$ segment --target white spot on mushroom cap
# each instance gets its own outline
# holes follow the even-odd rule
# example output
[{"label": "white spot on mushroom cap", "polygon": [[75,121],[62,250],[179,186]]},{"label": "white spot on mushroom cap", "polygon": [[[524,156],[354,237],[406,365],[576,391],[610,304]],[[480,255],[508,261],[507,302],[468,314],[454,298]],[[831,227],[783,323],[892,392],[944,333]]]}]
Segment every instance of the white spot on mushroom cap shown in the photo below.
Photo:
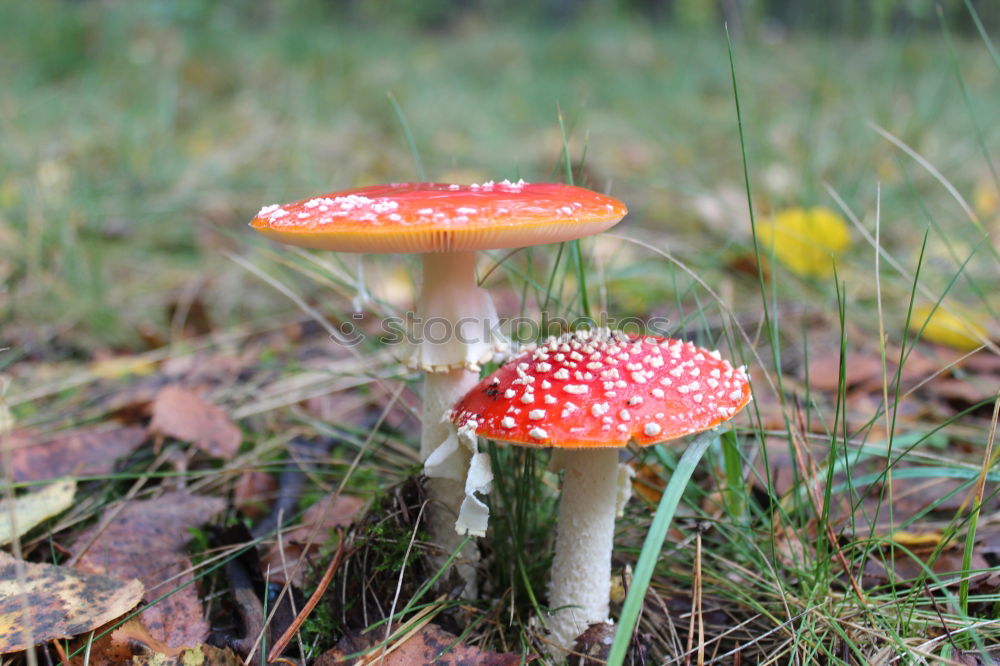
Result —
[{"label": "white spot on mushroom cap", "polygon": [[542,428],[538,427],[533,427],[529,432],[529,436],[537,440],[543,440],[547,438],[548,434],[546,430]]}]

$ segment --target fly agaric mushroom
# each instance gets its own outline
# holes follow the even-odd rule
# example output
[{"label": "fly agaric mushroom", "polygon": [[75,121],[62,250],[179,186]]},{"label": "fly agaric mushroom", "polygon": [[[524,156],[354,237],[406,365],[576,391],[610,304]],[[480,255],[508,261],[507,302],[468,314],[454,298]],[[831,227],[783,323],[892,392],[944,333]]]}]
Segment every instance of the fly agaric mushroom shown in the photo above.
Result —
[{"label": "fly agaric mushroom", "polygon": [[603,330],[571,333],[526,350],[485,378],[455,406],[451,418],[465,438],[474,435],[524,446],[558,448],[559,462],[565,471],[549,591],[549,607],[557,609],[547,623],[556,654],[571,649],[576,639],[591,624],[608,621],[614,523],[620,482],[629,483],[629,477],[619,473],[619,450],[631,441],[643,447],[713,428],[733,417],[751,398],[746,370],[734,367],[716,351],[703,350],[688,342],[657,337],[631,335]]},{"label": "fly agaric mushroom", "polygon": [[[489,339],[499,322],[490,296],[478,287],[475,275],[476,250],[510,248],[566,241],[596,234],[616,224],[628,211],[620,201],[585,189],[562,184],[513,182],[473,184],[406,183],[372,186],[332,193],[287,204],[264,206],[250,224],[255,230],[276,241],[310,248],[359,253],[421,253],[424,276],[416,308],[416,323],[445,325],[446,331],[424,331],[407,364],[426,370],[420,455],[425,464],[430,500],[428,527],[434,541],[448,553],[455,550],[466,532],[477,535],[485,534],[485,514],[478,510],[482,505],[466,487],[467,470],[473,465],[481,469],[488,459],[473,460],[473,451],[456,443],[447,420],[448,409],[478,381],[479,364],[490,360],[504,340]],[[474,569],[468,564],[459,568],[471,596],[475,596]],[[465,552],[460,559],[475,560],[474,552]]]}]

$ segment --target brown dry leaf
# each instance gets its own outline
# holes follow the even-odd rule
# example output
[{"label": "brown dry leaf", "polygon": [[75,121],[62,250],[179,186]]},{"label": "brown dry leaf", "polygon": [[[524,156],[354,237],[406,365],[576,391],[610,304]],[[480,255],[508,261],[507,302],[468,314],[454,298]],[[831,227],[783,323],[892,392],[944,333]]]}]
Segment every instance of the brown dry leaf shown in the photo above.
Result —
[{"label": "brown dry leaf", "polygon": [[577,637],[572,652],[586,656],[585,658],[575,657],[570,660],[585,664],[602,664],[607,663],[615,631],[615,625],[604,622],[599,622],[590,625],[584,632]]},{"label": "brown dry leaf", "polygon": [[167,659],[163,653],[156,653],[145,655],[136,655],[131,662],[133,666],[244,666],[243,660],[228,648],[220,648],[204,644],[181,650],[179,654]]},{"label": "brown dry leaf", "polygon": [[20,562],[0,551],[0,654],[24,650],[30,645],[57,638],[70,637],[89,631],[129,611],[138,603],[143,593],[143,585],[137,580],[125,581],[107,576],[82,573],[69,568],[45,564]]},{"label": "brown dry leaf", "polygon": [[635,465],[635,475],[633,478],[633,491],[651,504],[655,504],[659,502],[666,484],[663,478],[663,467],[656,464]]},{"label": "brown dry leaf", "polygon": [[[886,557],[880,557],[878,552],[873,553],[865,565],[862,579],[866,587],[886,584],[893,580],[897,584],[915,580],[922,574],[929,558],[935,549],[931,547],[910,549],[914,556],[920,558],[920,562],[914,560],[910,555],[899,551],[894,559],[890,560]],[[956,543],[945,548],[930,567],[932,571],[940,576],[952,574],[963,570],[963,548]],[[990,568],[984,557],[979,552],[973,552],[970,563],[970,569],[985,571]],[[988,572],[972,576],[969,584],[976,585],[988,577]],[[886,570],[886,564],[891,564],[893,570],[891,579]]]},{"label": "brown dry leaf", "polygon": [[[378,664],[385,666],[461,666],[469,664],[480,666],[512,666],[523,663],[521,655],[515,652],[497,653],[466,645],[460,642],[456,644],[457,636],[443,630],[435,624],[428,624],[404,641],[390,646],[391,651],[380,659],[376,651],[364,658],[346,660],[345,656],[365,650],[380,642],[384,635],[380,632],[371,632],[363,636],[345,636],[336,647],[321,655],[315,662],[315,666]],[[530,656],[525,664],[534,661],[536,657]],[[447,649],[454,644],[453,649]]]},{"label": "brown dry leaf", "polygon": [[951,658],[951,662],[964,666],[996,666],[1000,665],[1000,651],[994,650],[990,651],[984,656],[981,652],[975,651],[960,651],[953,654]]},{"label": "brown dry leaf", "polygon": [[253,365],[256,360],[256,354],[248,353],[239,356],[209,353],[194,353],[188,355],[172,357],[163,361],[161,368],[163,375],[189,388],[215,386],[232,383],[240,373]]},{"label": "brown dry leaf", "polygon": [[350,422],[356,412],[360,411],[369,404],[369,397],[354,391],[337,391],[307,398],[303,402],[303,406],[307,412],[319,420],[329,422]]},{"label": "brown dry leaf", "polygon": [[995,398],[997,386],[995,381],[986,381],[980,378],[968,377],[961,379],[949,377],[938,377],[927,386],[933,397],[951,403],[959,408],[963,409],[989,399]]},{"label": "brown dry leaf", "polygon": [[[97,638],[91,643],[89,664],[112,664],[127,663],[138,654],[161,654],[171,658],[181,652],[182,648],[170,648],[150,635],[147,629],[138,617],[133,617],[112,631]],[[86,666],[82,650],[70,660],[71,666]]]},{"label": "brown dry leaf", "polygon": [[245,515],[253,519],[259,518],[267,513],[269,506],[273,503],[278,491],[278,484],[273,475],[257,470],[242,473],[235,482],[233,490],[233,504],[235,508]]},{"label": "brown dry leaf", "polygon": [[[886,537],[892,532],[891,527],[907,520],[933,506],[928,519],[951,516],[968,500],[969,490],[955,492],[966,481],[960,479],[937,477],[924,477],[904,478],[894,477],[892,483],[892,526],[889,521],[890,515],[887,491],[883,496],[884,487],[877,485],[856,488],[858,493],[863,493],[861,510],[855,513],[855,518],[858,523],[857,529],[866,533],[871,525],[875,523],[875,533]],[[986,490],[987,499],[983,508],[984,513],[995,511],[1000,501],[995,495],[996,483],[987,483]],[[873,461],[872,468],[859,471],[859,475],[870,471],[882,471],[874,465],[885,466],[884,460]],[[922,524],[918,523],[909,528],[914,531],[924,531]],[[850,494],[846,490],[839,495],[846,498]],[[906,469],[907,465],[899,465],[895,469]]]},{"label": "brown dry leaf", "polygon": [[211,456],[231,459],[237,451],[242,439],[239,428],[233,423],[225,411],[195,393],[175,385],[169,385],[160,390],[153,402],[152,409],[152,419],[149,425],[150,432],[171,437],[183,441],[190,442]]},{"label": "brown dry leaf", "polygon": [[[98,639],[91,645],[89,663],[102,665],[121,664],[146,664],[160,666],[242,666],[243,662],[228,648],[219,648],[207,645],[200,645],[189,648],[173,648],[154,638],[138,618],[132,618],[110,633]],[[71,666],[85,666],[83,650],[70,660]]]},{"label": "brown dry leaf", "polygon": [[108,427],[81,428],[50,435],[43,435],[27,430],[14,431],[4,440],[4,445],[10,449],[10,473],[15,482],[39,481],[73,475],[102,475],[112,472],[116,460],[128,455],[140,446],[146,438],[145,429],[140,427]]},{"label": "brown dry leaf", "polygon": [[296,567],[300,559],[329,540],[335,527],[349,525],[364,507],[366,501],[355,496],[333,494],[310,506],[303,515],[302,522],[295,528],[282,532],[281,543],[284,547],[283,552],[275,542],[261,560],[265,570],[269,571],[268,581],[284,584],[289,580],[288,576],[295,572],[291,580],[293,585],[300,587],[307,571],[305,566]]},{"label": "brown dry leaf", "polygon": [[803,541],[799,532],[792,528],[787,527],[782,523],[776,520],[775,525],[775,548],[778,559],[786,566],[793,568],[800,568],[804,563],[814,561],[815,555],[813,546],[815,542],[811,537]]},{"label": "brown dry leaf", "polygon": [[[881,382],[882,372],[882,363],[878,354],[869,354],[861,352],[848,354],[844,362],[844,372],[845,384],[848,389],[855,386],[875,380]],[[836,354],[817,354],[809,357],[809,383],[811,388],[815,390],[834,392],[838,389],[840,374],[840,357]]]},{"label": "brown dry leaf", "polygon": [[71,549],[74,556],[80,556],[76,566],[81,570],[96,573],[109,573],[122,577],[136,577],[146,585],[145,601],[151,602],[168,593],[167,597],[141,613],[142,620],[154,637],[171,647],[200,645],[208,631],[197,590],[192,581],[191,563],[185,552],[185,545],[190,537],[188,530],[206,522],[225,508],[225,502],[219,498],[191,495],[177,492],[165,494],[154,500],[135,500],[128,503],[105,528],[99,525],[80,534]]}]

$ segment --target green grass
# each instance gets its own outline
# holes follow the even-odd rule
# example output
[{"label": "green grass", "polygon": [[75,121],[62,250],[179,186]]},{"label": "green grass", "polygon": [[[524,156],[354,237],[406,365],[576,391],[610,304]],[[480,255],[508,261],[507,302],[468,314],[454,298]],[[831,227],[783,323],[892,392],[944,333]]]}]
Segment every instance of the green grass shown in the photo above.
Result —
[{"label": "green grass", "polygon": [[[983,314],[988,331],[997,338],[996,249],[983,234],[1000,232],[1000,212],[979,200],[996,190],[998,68],[987,44],[941,32],[864,39],[799,33],[777,43],[744,36],[734,39],[732,71],[723,31],[684,33],[625,20],[586,20],[561,27],[463,22],[446,32],[417,32],[398,25],[343,24],[320,12],[239,15],[229,6],[207,11],[198,4],[7,3],[0,4],[0,72],[6,91],[0,106],[0,350],[0,368],[14,378],[9,398],[21,423],[47,427],[107,416],[82,407],[96,382],[66,380],[100,351],[142,352],[152,338],[176,345],[161,353],[180,356],[203,344],[217,353],[245,343],[187,340],[167,310],[194,301],[204,304],[215,330],[254,329],[301,314],[299,306],[226,253],[254,262],[256,270],[336,323],[350,320],[357,270],[351,258],[275,249],[253,237],[244,224],[263,205],[361,184],[416,179],[478,181],[490,178],[574,179],[627,201],[629,219],[601,240],[482,259],[487,286],[506,297],[501,314],[667,316],[672,331],[755,367],[755,400],[734,432],[712,445],[682,496],[667,544],[654,564],[639,551],[655,510],[653,502],[634,499],[620,529],[614,565],[652,571],[639,628],[656,660],[683,653],[688,641],[688,599],[701,586],[708,658],[771,656],[775,663],[864,663],[885,651],[915,660],[998,643],[997,592],[971,590],[958,573],[936,573],[922,564],[956,550],[966,571],[986,515],[997,512],[994,484],[982,488],[983,505],[952,506],[991,470],[992,400],[954,408],[931,393],[901,389],[894,368],[923,354],[945,369],[951,358],[917,339],[910,322],[915,306],[964,304]],[[490,546],[496,603],[475,608],[490,630],[472,632],[491,648],[529,651],[533,616],[545,604],[546,548],[555,499],[542,459],[519,452],[491,448],[494,463],[516,470],[497,478]],[[240,464],[270,466],[286,430],[337,435],[348,447],[317,477],[336,486],[358,459],[350,490],[360,492],[399,480],[413,470],[405,431],[370,447],[370,433],[347,424],[323,424],[296,407],[295,394],[261,414],[235,389],[217,396],[230,410],[247,409],[248,451]],[[757,227],[786,205],[825,205],[858,220],[831,279],[801,278],[783,268],[753,236],[747,201]],[[939,530],[943,536],[931,556],[891,540],[883,522],[897,500],[887,482],[953,476],[962,484],[896,528]],[[372,317],[406,310],[412,263],[370,258],[364,260]],[[884,385],[872,402],[856,402],[847,381],[849,353],[861,350],[884,363]],[[360,362],[330,371],[329,383],[374,372],[392,386],[415,380],[384,365],[363,367],[381,349],[369,340]],[[896,557],[920,561],[918,581],[863,581],[866,565]],[[829,353],[840,357],[838,390],[816,390],[807,368]],[[634,451],[664,485],[679,464],[676,449]],[[292,353],[270,347],[263,366],[291,378],[302,371]],[[190,477],[212,492],[228,488],[231,477],[200,469]],[[741,257],[770,264],[767,281],[734,268]],[[775,466],[796,478],[798,488],[781,493],[772,474]],[[53,388],[32,403],[17,403],[19,392]],[[156,479],[157,470],[114,477]],[[952,637],[926,644],[945,625]],[[879,242],[880,261],[861,229]]]}]

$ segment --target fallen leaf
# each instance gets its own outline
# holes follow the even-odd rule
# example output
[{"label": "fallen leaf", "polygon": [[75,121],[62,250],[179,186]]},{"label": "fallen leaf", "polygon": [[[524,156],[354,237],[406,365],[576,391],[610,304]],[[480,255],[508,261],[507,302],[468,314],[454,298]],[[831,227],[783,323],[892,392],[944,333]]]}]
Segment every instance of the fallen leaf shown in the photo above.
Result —
[{"label": "fallen leaf", "polygon": [[[187,648],[173,648],[154,638],[138,618],[132,618],[109,633],[97,639],[90,645],[89,664],[100,664],[109,666],[113,664],[146,664],[160,666],[242,666],[243,662],[228,648],[220,648],[207,645],[200,645]],[[71,666],[87,666],[81,649],[78,654],[70,659]]]},{"label": "fallen leaf", "polygon": [[45,486],[33,492],[16,497],[12,501],[0,500],[0,545],[6,544],[21,536],[43,521],[60,513],[72,505],[76,487],[75,481],[66,480]]},{"label": "fallen leaf", "polygon": [[129,501],[107,526],[99,525],[80,533],[71,549],[72,554],[79,557],[76,567],[83,571],[140,579],[145,585],[144,601],[153,602],[165,595],[169,595],[143,611],[142,620],[154,637],[171,647],[200,645],[208,631],[196,586],[192,584],[193,578],[192,565],[185,552],[185,546],[189,538],[188,530],[206,522],[225,508],[225,502],[219,498],[191,495],[177,492],[165,494],[156,499]]},{"label": "fallen leaf", "polygon": [[156,371],[157,363],[141,356],[115,356],[95,361],[90,368],[91,374],[101,379],[117,380],[123,377],[149,375]]},{"label": "fallen leaf", "polygon": [[220,648],[203,644],[182,650],[175,657],[167,658],[161,653],[155,653],[147,655],[138,655],[133,657],[131,664],[134,666],[244,666],[244,661],[228,648]]},{"label": "fallen leaf", "polygon": [[146,439],[145,428],[133,426],[108,427],[90,427],[61,432],[54,435],[43,435],[27,430],[15,431],[1,441],[10,452],[10,475],[15,482],[41,481],[70,475],[91,476],[107,474],[113,471],[116,460],[128,455],[138,448]]},{"label": "fallen leaf", "polygon": [[213,353],[193,353],[188,355],[174,357],[164,360],[161,366],[162,373],[173,381],[181,383],[188,388],[214,386],[232,383],[244,371],[252,367],[256,360],[255,355],[248,353],[236,356]]},{"label": "fallen leaf", "polygon": [[840,215],[825,207],[792,208],[775,213],[772,219],[758,225],[757,231],[762,247],[762,253],[767,257],[772,249],[776,258],[795,273],[803,277],[827,277],[833,274],[834,259],[850,245],[849,227]]},{"label": "fallen leaf", "polygon": [[347,656],[370,648],[384,639],[384,633],[375,631],[361,636],[345,636],[336,647],[321,655],[315,662],[315,666],[366,664],[379,664],[383,666],[463,666],[469,664],[480,666],[510,666],[535,661],[533,654],[523,661],[519,652],[495,653],[461,643],[457,637],[434,624],[427,624],[416,633],[405,640],[388,646],[389,650],[382,658],[375,650],[366,657],[346,660]]},{"label": "fallen leaf", "polygon": [[281,533],[281,548],[276,541],[262,558],[262,564],[269,573],[268,581],[276,583],[284,583],[290,581],[297,587],[301,587],[308,569],[304,566],[297,566],[299,561],[312,551],[330,540],[334,527],[349,525],[365,505],[364,499],[347,495],[331,495],[309,507],[304,513],[300,525]]},{"label": "fallen leaf", "polygon": [[124,581],[107,576],[82,573],[69,568],[45,564],[21,562],[0,551],[0,653],[14,652],[45,641],[82,634],[126,613],[138,603],[143,593],[143,585],[137,580]]},{"label": "fallen leaf", "polygon": [[573,652],[586,657],[575,657],[571,660],[581,664],[593,665],[606,663],[610,654],[610,650],[614,637],[615,625],[605,622],[598,622],[588,626],[586,630],[577,637],[573,646]]},{"label": "fallen leaf", "polygon": [[659,502],[666,484],[664,477],[665,473],[663,467],[657,464],[643,464],[635,466],[635,474],[632,481],[632,488],[634,492],[651,504],[655,504]]},{"label": "fallen leaf", "polygon": [[951,658],[952,663],[964,666],[996,666],[1000,665],[1000,651],[994,650],[990,651],[988,650],[985,655],[981,652],[977,651],[959,651],[953,654]]},{"label": "fallen leaf", "polygon": [[994,398],[996,394],[996,384],[984,378],[971,376],[962,378],[944,377],[938,377],[927,387],[932,397],[951,403],[961,409],[965,409],[971,406]]},{"label": "fallen leaf", "polygon": [[[849,389],[863,383],[867,383],[873,380],[881,381],[883,369],[882,361],[879,355],[875,353],[849,353],[844,360],[844,378],[845,388]],[[838,390],[841,372],[840,371],[841,360],[838,354],[814,354],[808,360],[808,377],[810,389],[833,392]],[[890,365],[886,371],[891,380],[893,371]]]},{"label": "fallen leaf", "polygon": [[[931,564],[928,560],[937,547],[916,547],[909,549],[913,556],[897,549],[895,558],[890,559],[883,551],[874,551],[865,564],[862,579],[866,588],[891,583],[900,585],[917,580],[924,573],[925,567],[929,567],[934,573],[941,577],[958,574],[963,571],[963,549],[961,545],[952,543],[939,553],[936,560]],[[969,569],[984,572],[972,575],[969,583],[973,586],[988,578],[990,567],[983,556],[977,552],[972,553]],[[891,576],[887,569],[887,565],[891,566]],[[957,586],[957,578],[951,583]]]},{"label": "fallen leaf", "polygon": [[[175,656],[181,652],[182,648],[170,648],[150,635],[148,630],[138,617],[133,617],[111,631],[95,638],[90,645],[89,664],[110,664],[129,663],[137,654],[161,654],[168,657]],[[86,666],[83,650],[70,659],[71,666]]]},{"label": "fallen leaf", "polygon": [[987,218],[1000,213],[1000,194],[994,181],[984,178],[977,183],[973,191],[973,206],[978,216],[982,218]]},{"label": "fallen leaf", "polygon": [[278,484],[273,475],[257,470],[242,473],[235,482],[233,490],[233,504],[235,508],[245,515],[253,519],[263,516],[267,511],[269,505],[274,501],[278,492]]},{"label": "fallen leaf", "polygon": [[966,307],[952,306],[947,310],[929,305],[914,306],[910,321],[911,332],[919,332],[923,327],[922,340],[964,351],[971,351],[981,346],[988,337],[985,325],[986,319],[984,315]]},{"label": "fallen leaf", "polygon": [[939,531],[921,532],[912,532],[904,530],[897,530],[891,535],[894,542],[912,549],[922,547],[933,546],[940,542],[943,534]]},{"label": "fallen leaf", "polygon": [[240,431],[233,423],[225,411],[196,394],[188,390],[175,385],[169,385],[160,390],[153,402],[152,409],[152,419],[149,425],[150,432],[171,437],[183,441],[190,442],[211,456],[229,459],[233,457],[239,448],[242,438]]}]

